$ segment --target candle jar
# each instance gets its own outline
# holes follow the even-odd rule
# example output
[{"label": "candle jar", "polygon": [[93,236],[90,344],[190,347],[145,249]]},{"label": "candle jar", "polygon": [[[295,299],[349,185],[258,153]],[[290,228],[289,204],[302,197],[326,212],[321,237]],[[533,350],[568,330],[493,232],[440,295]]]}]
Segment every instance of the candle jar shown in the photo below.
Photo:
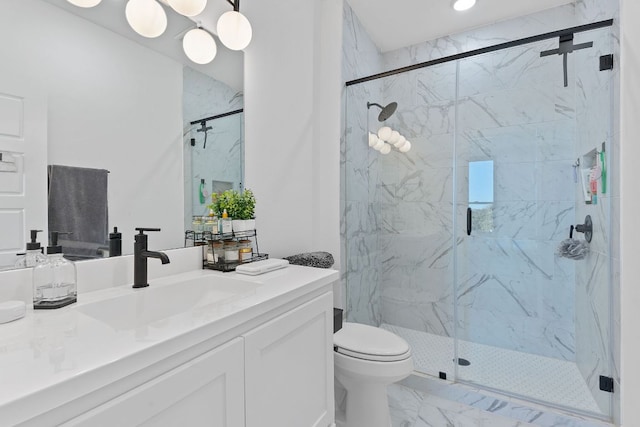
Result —
[{"label": "candle jar", "polygon": [[207,261],[210,263],[214,263],[216,264],[224,261],[224,246],[223,242],[217,241],[211,241],[208,248],[207,255]]},{"label": "candle jar", "polygon": [[245,262],[251,260],[253,256],[252,243],[250,240],[241,240],[238,242],[239,250],[239,258],[240,262]]},{"label": "candle jar", "polygon": [[239,247],[236,241],[228,241],[224,243],[224,262],[226,263],[239,262]]}]

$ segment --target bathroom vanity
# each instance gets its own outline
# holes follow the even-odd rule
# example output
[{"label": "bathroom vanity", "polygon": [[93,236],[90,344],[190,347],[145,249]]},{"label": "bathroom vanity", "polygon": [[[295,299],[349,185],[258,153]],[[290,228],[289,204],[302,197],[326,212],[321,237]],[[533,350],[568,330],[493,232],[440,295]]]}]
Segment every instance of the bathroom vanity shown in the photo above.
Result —
[{"label": "bathroom vanity", "polygon": [[0,425],[43,426],[125,426],[142,425],[167,426],[328,427],[334,423],[333,380],[333,309],[332,284],[339,278],[336,271],[293,266],[285,269],[253,277],[198,270],[151,280],[148,288],[132,289],[130,285],[103,289],[79,295],[79,303],[59,310],[28,312],[26,318],[0,326]]}]

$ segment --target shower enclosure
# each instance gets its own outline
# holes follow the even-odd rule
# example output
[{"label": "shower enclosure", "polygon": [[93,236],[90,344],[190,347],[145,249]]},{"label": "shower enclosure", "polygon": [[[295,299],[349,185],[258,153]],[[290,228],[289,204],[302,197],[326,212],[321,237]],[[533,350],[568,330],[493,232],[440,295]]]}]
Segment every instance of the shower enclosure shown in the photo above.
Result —
[{"label": "shower enclosure", "polygon": [[[411,344],[417,371],[597,417],[611,418],[612,394],[606,390],[612,376],[611,343],[611,241],[611,196],[617,184],[606,179],[612,151],[612,73],[607,64],[612,50],[611,28],[603,23],[599,29],[575,28],[567,34],[536,38],[403,71],[347,83],[344,184],[347,320],[379,325],[405,338]],[[571,226],[585,223],[586,214],[593,220],[593,237],[586,257],[580,261],[559,256],[557,246],[569,236]],[[383,154],[368,147],[368,134],[385,125],[398,131],[413,143],[411,152]],[[367,103],[398,103],[397,112],[379,124],[376,110],[367,110]],[[574,51],[567,47],[590,42],[594,46]],[[569,54],[540,54],[560,48]],[[573,237],[582,240],[585,235],[575,232]]]}]

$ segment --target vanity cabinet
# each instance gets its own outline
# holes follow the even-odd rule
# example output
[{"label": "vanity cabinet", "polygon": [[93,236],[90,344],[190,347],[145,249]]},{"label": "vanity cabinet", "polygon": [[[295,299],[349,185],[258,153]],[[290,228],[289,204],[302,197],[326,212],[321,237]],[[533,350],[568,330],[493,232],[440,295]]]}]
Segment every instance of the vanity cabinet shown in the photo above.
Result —
[{"label": "vanity cabinet", "polygon": [[197,427],[201,426],[240,427],[244,426],[244,385],[243,338],[236,338],[230,342],[204,354],[64,424],[65,427],[93,427],[138,426],[171,427],[181,426]]},{"label": "vanity cabinet", "polygon": [[[87,408],[79,403],[74,409],[76,417],[61,424],[66,427],[139,426],[170,427],[180,426],[197,427],[326,427],[334,425],[333,381],[333,299],[331,291],[283,308],[276,308],[267,315],[256,318],[229,341],[198,356],[95,407]],[[28,425],[47,425],[38,422]]]},{"label": "vanity cabinet", "polygon": [[333,381],[333,299],[331,294],[325,294],[245,334],[245,367],[246,427],[326,427],[332,424],[334,416]]}]

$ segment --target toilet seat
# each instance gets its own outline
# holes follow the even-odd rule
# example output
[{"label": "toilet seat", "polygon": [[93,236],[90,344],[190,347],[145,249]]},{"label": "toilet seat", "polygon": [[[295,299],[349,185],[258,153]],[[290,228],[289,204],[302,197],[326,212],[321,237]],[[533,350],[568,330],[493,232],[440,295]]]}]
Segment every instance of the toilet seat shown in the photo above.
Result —
[{"label": "toilet seat", "polygon": [[410,347],[405,340],[390,332],[379,328],[367,325],[345,322],[340,330],[334,334],[334,347],[335,351],[343,355],[365,360],[384,362],[394,362],[408,359],[411,355]]}]

